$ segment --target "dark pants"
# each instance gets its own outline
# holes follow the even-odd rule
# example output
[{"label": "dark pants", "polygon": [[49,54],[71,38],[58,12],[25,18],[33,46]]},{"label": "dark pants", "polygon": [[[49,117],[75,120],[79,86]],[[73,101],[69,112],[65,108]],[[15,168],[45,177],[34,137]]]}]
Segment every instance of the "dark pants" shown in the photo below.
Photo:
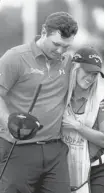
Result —
[{"label": "dark pants", "polygon": [[96,166],[93,166],[91,169],[90,183],[91,187],[91,193],[104,193],[104,164]]},{"label": "dark pants", "polygon": [[[0,181],[0,193],[70,193],[69,176],[67,164],[67,160],[66,155],[67,157],[68,148],[66,144],[65,144],[60,140],[57,142],[52,142],[47,144],[41,145],[37,144],[33,144],[17,145],[13,151],[13,152],[7,166],[2,178]],[[3,166],[5,163],[9,152],[11,148],[12,144],[3,139],[0,138],[0,171],[2,170]]]}]

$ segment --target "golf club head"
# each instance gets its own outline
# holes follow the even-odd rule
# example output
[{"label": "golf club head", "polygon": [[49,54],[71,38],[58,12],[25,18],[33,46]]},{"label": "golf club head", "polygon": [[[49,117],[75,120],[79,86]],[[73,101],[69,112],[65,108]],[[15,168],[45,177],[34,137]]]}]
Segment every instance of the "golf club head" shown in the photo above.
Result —
[{"label": "golf club head", "polygon": [[42,129],[43,126],[42,126],[37,118],[27,113],[13,113],[9,116],[8,121],[8,127],[10,132],[13,136],[15,138],[19,140],[24,140],[32,138],[35,136],[37,131],[41,129]]}]

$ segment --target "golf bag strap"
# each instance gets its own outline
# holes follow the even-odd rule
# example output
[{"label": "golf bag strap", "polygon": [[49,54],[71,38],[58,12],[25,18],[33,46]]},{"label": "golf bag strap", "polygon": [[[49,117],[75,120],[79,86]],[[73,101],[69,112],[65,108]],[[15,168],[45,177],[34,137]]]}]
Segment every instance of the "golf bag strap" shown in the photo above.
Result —
[{"label": "golf bag strap", "polygon": [[71,185],[71,192],[77,191],[78,190],[83,187],[86,183],[90,184],[90,177],[91,167],[90,167],[87,180],[78,187],[72,187]]}]

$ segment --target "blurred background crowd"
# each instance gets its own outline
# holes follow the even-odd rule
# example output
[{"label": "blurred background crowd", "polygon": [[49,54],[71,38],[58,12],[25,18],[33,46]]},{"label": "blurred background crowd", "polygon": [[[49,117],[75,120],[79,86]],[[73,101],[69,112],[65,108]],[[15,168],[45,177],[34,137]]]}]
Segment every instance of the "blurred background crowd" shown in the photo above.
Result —
[{"label": "blurred background crowd", "polygon": [[73,46],[70,51],[72,54],[76,49],[76,48],[80,47],[83,45],[88,44],[96,47],[99,52],[101,53],[102,57],[104,57],[104,0],[0,0],[0,56],[2,56],[6,50],[12,47],[19,45],[23,43],[26,43],[33,39],[36,34],[40,34],[42,25],[48,15],[54,12],[60,11],[64,11],[69,13],[72,14],[75,19],[78,23],[79,27],[79,30],[75,38]]}]

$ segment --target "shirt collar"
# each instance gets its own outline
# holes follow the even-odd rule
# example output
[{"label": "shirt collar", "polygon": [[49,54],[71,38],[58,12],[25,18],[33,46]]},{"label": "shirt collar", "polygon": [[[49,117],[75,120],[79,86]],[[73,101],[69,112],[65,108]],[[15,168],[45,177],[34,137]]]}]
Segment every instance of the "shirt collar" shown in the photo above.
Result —
[{"label": "shirt collar", "polygon": [[37,35],[31,43],[31,48],[33,53],[35,57],[36,58],[41,56],[45,57],[45,56],[41,49],[36,45],[36,41],[39,39],[40,39],[41,36],[39,35]]}]

